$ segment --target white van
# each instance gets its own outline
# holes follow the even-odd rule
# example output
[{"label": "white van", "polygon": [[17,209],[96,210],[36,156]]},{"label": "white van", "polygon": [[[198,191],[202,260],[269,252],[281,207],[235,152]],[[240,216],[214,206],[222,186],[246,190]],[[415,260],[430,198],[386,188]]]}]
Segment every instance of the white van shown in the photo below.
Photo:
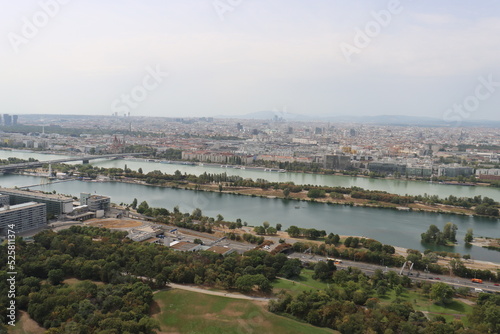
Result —
[{"label": "white van", "polygon": [[479,288],[475,288],[475,292],[479,292],[477,293],[481,292],[484,292],[483,289]]}]

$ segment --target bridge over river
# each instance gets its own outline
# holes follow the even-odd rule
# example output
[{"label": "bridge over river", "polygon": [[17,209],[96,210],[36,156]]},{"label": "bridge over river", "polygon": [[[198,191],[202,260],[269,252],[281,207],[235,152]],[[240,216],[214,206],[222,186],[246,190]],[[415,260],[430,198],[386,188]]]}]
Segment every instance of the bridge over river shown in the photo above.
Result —
[{"label": "bridge over river", "polygon": [[65,162],[82,161],[85,165],[85,163],[89,163],[90,160],[101,159],[114,158],[118,158],[128,156],[132,156],[143,155],[147,153],[142,152],[140,153],[126,153],[114,154],[96,155],[86,156],[70,157],[59,159],[43,161],[39,161],[20,163],[16,164],[2,165],[0,167],[0,172],[11,172],[18,169],[33,168],[40,167],[46,164],[64,163]]}]

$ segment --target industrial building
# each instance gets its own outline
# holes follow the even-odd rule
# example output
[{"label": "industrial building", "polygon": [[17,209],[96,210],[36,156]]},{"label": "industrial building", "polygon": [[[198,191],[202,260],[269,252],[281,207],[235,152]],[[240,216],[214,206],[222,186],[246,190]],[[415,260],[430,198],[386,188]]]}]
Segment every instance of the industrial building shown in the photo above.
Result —
[{"label": "industrial building", "polygon": [[0,194],[4,195],[8,195],[10,199],[10,205],[23,204],[21,203],[32,202],[42,203],[46,204],[46,208],[47,214],[52,214],[57,216],[68,213],[72,212],[73,208],[73,198],[65,196],[56,194],[46,194],[42,192],[22,190],[6,188],[0,188]]},{"label": "industrial building", "polygon": [[0,236],[6,236],[8,232],[7,231],[12,229],[9,225],[13,226],[13,230],[17,233],[19,233],[38,228],[45,227],[47,224],[47,218],[46,205],[41,203],[31,202],[14,205],[6,205],[0,208]]}]

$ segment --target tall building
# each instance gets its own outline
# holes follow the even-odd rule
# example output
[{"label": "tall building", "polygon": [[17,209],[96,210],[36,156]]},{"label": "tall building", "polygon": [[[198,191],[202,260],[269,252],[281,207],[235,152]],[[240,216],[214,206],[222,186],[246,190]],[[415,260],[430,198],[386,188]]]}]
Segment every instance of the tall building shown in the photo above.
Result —
[{"label": "tall building", "polygon": [[8,114],[4,114],[3,117],[3,125],[8,126],[12,125],[12,117]]},{"label": "tall building", "polygon": [[62,195],[52,194],[45,194],[41,192],[19,190],[17,189],[4,188],[0,188],[0,194],[9,195],[10,199],[10,205],[23,204],[21,203],[32,202],[42,203],[46,204],[46,211],[51,214],[56,215],[64,214],[72,212],[73,208],[73,199]]},{"label": "tall building", "polygon": [[18,119],[18,115],[13,115],[12,118],[12,125],[17,125]]},{"label": "tall building", "polygon": [[47,222],[47,218],[46,205],[41,203],[31,202],[14,205],[7,205],[0,208],[0,236],[7,236],[9,230],[13,230],[17,233],[19,233],[46,226]]}]

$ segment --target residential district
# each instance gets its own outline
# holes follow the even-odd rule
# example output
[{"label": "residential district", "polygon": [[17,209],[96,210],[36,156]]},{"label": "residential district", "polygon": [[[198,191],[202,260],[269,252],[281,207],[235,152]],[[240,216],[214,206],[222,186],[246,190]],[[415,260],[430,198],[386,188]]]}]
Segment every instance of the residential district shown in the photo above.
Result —
[{"label": "residential district", "polygon": [[428,179],[432,177],[450,178],[460,181],[482,180],[493,182],[500,180],[500,129],[484,127],[443,127],[338,123],[314,121],[289,121],[276,116],[268,120],[212,118],[172,118],[113,116],[14,115],[3,114],[0,125],[0,144],[4,147],[56,152],[69,155],[78,154],[82,155],[142,151],[147,148],[154,152],[151,157],[165,157],[192,163],[207,163],[238,166],[244,168],[255,166],[275,168],[276,171],[340,171],[385,176]]}]

